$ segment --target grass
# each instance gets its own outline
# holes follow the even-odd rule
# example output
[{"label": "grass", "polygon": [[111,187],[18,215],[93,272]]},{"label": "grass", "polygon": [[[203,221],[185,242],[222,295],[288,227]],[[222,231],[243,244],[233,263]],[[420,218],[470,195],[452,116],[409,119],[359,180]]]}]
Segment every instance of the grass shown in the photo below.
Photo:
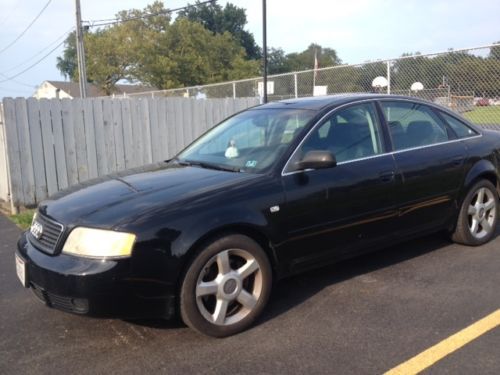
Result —
[{"label": "grass", "polygon": [[33,216],[35,210],[27,210],[17,214],[8,216],[10,220],[14,222],[17,226],[24,230],[28,229],[30,227]]},{"label": "grass", "polygon": [[500,106],[487,106],[483,107],[477,107],[473,110],[462,114],[463,116],[473,123],[480,124],[500,124]]}]

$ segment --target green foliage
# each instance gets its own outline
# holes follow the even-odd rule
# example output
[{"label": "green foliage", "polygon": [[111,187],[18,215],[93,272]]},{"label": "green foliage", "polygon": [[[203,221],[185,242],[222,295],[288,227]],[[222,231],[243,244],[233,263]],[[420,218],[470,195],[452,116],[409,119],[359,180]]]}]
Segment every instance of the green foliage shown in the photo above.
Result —
[{"label": "green foliage", "polygon": [[27,210],[17,214],[8,216],[10,220],[16,224],[19,227],[24,230],[28,229],[30,227],[35,210]]},{"label": "green foliage", "polygon": [[[315,55],[318,60],[318,67],[322,68],[339,65],[342,61],[338,57],[336,51],[330,48],[325,48],[316,44],[311,44],[307,49],[299,53],[295,53],[285,54],[284,50],[280,48],[270,48],[268,51],[268,73],[272,75],[296,71],[314,69]],[[344,75],[345,70],[339,70],[340,74],[344,76],[344,80],[338,80],[334,83],[330,80],[331,76],[331,72],[324,72],[318,71],[316,75],[316,85],[329,85],[331,90],[335,87],[336,92],[341,92],[337,89],[345,83],[356,83],[356,78]],[[303,95],[310,94],[313,86],[313,74],[312,72],[308,78],[302,74],[301,78],[298,82],[298,94]],[[278,95],[286,95],[294,91],[294,82],[290,80],[289,81],[280,83],[280,87],[276,88]]]},{"label": "green foliage", "polygon": [[445,87],[450,87],[451,91],[466,94],[481,96],[488,96],[492,97],[500,95],[500,60],[495,57],[496,50],[494,46],[487,58],[470,54],[465,52],[456,52],[450,51],[449,54],[432,57],[424,57],[417,55],[411,58],[403,59],[396,61],[392,67],[391,84],[393,89],[398,89],[405,90],[409,89],[412,83],[418,81],[422,82],[426,89]]},{"label": "green foliage", "polygon": [[62,57],[57,57],[57,62],[56,66],[65,78],[71,80],[76,80],[78,75],[77,66],[76,37],[75,31],[72,31],[64,41],[64,49]]},{"label": "green foliage", "polygon": [[113,28],[98,31],[94,33],[90,33],[85,36],[86,50],[86,61],[89,81],[93,82],[102,88],[107,95],[112,94],[115,84],[122,79],[133,79],[132,70],[136,51],[133,44],[129,39],[126,29],[126,25],[120,25]]},{"label": "green foliage", "polygon": [[[240,8],[228,2],[223,9],[221,5],[214,3],[195,6],[190,7],[178,13],[180,18],[185,18],[193,22],[197,22],[203,25],[208,30],[215,34],[223,34],[226,32],[230,33],[235,39],[245,50],[247,59],[253,60],[261,58],[261,52],[255,41],[253,34],[244,29],[247,23],[246,13],[244,8]],[[195,4],[200,3],[197,0]]]},{"label": "green foliage", "polygon": [[268,51],[268,74],[277,74],[289,72],[291,71],[289,61],[286,55],[284,50],[280,48],[270,48]]},{"label": "green foliage", "polygon": [[179,19],[168,28],[167,32],[160,36],[155,54],[151,53],[149,58],[145,58],[146,64],[143,70],[146,74],[138,73],[137,78],[144,82],[158,87],[165,88],[196,85],[202,83],[211,83],[251,76],[258,74],[258,63],[246,60],[244,51],[233,39],[230,33],[213,34],[198,23],[183,19]]},{"label": "green foliage", "polygon": [[317,44],[312,43],[306,50],[299,53],[291,53],[287,55],[288,64],[289,68],[293,71],[297,71],[310,69],[314,68],[315,55],[317,56],[319,68],[321,68],[338,65],[342,63],[341,59],[337,55],[336,50],[329,48],[325,48]]}]

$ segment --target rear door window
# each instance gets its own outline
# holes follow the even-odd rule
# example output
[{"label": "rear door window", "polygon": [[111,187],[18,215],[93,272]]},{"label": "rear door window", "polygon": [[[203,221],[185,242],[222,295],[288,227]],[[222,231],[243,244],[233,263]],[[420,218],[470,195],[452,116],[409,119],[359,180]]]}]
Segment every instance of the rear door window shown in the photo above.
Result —
[{"label": "rear door window", "polygon": [[402,101],[381,101],[380,103],[387,122],[395,150],[401,150],[425,146],[448,141],[451,137],[446,126],[433,111],[430,107],[417,103]]}]

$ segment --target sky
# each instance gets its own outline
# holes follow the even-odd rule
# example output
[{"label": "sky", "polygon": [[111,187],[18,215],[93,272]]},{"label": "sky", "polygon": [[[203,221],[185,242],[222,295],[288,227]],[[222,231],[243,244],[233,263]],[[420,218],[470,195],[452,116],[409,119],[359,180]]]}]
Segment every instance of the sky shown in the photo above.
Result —
[{"label": "sky", "polygon": [[[335,49],[344,63],[360,63],[364,61],[396,57],[406,52],[428,53],[486,45],[500,40],[500,1],[496,0],[332,0],[310,0],[302,2],[291,0],[267,0],[268,47],[282,47],[287,53],[303,51],[312,42]],[[62,47],[57,48],[48,57],[37,63],[42,58],[58,44],[75,23],[74,0],[52,0],[36,22],[20,37],[29,25],[49,0],[0,0],[0,97],[31,96],[39,84],[46,80],[64,80],[56,67],[56,57],[62,54]],[[143,8],[154,0],[81,0],[83,20],[91,20],[113,18],[117,12],[124,9]],[[259,45],[262,45],[262,0],[231,0],[233,4],[246,9],[248,21],[247,29],[253,33]],[[195,0],[165,0],[166,7],[177,8]],[[223,6],[228,0],[219,0]],[[21,73],[16,79],[7,79]]]}]

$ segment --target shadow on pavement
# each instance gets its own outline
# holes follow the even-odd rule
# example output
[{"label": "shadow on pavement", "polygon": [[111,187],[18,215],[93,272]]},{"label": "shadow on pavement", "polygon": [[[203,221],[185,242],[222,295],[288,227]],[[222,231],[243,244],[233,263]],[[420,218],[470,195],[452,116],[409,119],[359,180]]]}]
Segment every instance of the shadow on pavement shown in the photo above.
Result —
[{"label": "shadow on pavement", "polygon": [[[282,314],[300,304],[326,287],[365,274],[397,264],[426,254],[447,246],[452,243],[444,233],[438,233],[393,246],[327,266],[279,281],[275,286],[270,302],[260,321],[264,322]],[[495,240],[500,234],[500,225],[498,225],[496,232],[491,241]]]}]

